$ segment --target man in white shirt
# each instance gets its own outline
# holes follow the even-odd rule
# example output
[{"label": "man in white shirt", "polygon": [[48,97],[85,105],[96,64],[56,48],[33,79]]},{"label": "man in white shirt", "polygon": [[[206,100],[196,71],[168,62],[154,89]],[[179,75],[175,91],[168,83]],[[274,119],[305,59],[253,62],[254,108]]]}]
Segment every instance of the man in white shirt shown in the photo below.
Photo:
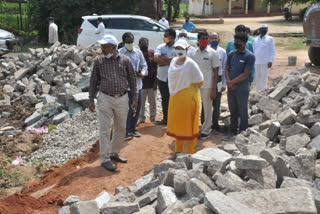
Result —
[{"label": "man in white shirt", "polygon": [[170,27],[169,24],[168,19],[167,21],[164,15],[158,22],[168,28]]},{"label": "man in white shirt", "polygon": [[217,95],[218,70],[220,66],[220,62],[218,54],[216,51],[208,46],[209,42],[209,34],[206,32],[199,32],[198,35],[199,46],[190,56],[199,66],[202,73],[204,77],[204,83],[200,89],[201,98],[204,111],[204,123],[202,124],[200,137],[198,138],[203,140],[209,138],[211,132],[212,118],[212,101],[216,99]]},{"label": "man in white shirt", "polygon": [[268,26],[264,24],[259,27],[260,35],[254,40],[253,45],[254,54],[256,59],[255,63],[256,69],[256,88],[257,92],[259,92],[267,88],[268,80],[268,69],[272,67],[272,63],[274,59],[275,55],[275,46],[273,38],[271,36],[267,35],[268,30]]},{"label": "man in white shirt", "polygon": [[[177,40],[182,39],[184,39],[188,42],[187,40],[188,38],[187,32],[188,33],[185,29],[181,29],[183,30],[180,30],[178,35]],[[190,57],[191,53],[196,50],[195,48],[188,43],[187,54],[188,57]]]},{"label": "man in white shirt", "polygon": [[49,29],[48,42],[49,46],[51,46],[58,41],[58,28],[56,24],[54,23],[54,19],[53,17],[49,17]]},{"label": "man in white shirt", "polygon": [[102,40],[104,36],[105,26],[103,22],[103,19],[100,17],[97,19],[98,27],[95,34],[96,34],[97,41],[101,40],[101,38]]},{"label": "man in white shirt", "polygon": [[119,53],[128,56],[130,59],[137,76],[138,101],[138,105],[135,113],[131,107],[133,100],[132,94],[133,94],[129,89],[128,93],[129,99],[129,110],[127,120],[126,131],[126,135],[125,140],[129,140],[133,138],[134,137],[139,137],[142,135],[137,131],[136,127],[138,120],[141,107],[142,93],[142,79],[143,77],[148,75],[148,68],[143,54],[140,49],[136,48],[134,48],[134,36],[131,32],[127,32],[123,34],[122,39],[124,46],[123,48],[119,49]]},{"label": "man in white shirt", "polygon": [[213,109],[212,122],[212,129],[218,131],[222,131],[218,123],[220,115],[220,109],[222,92],[224,92],[225,91],[227,86],[226,83],[225,73],[224,72],[227,61],[227,55],[225,50],[219,46],[220,40],[219,34],[216,32],[212,32],[209,36],[210,47],[217,51],[220,61],[221,64],[219,68],[218,75],[217,92],[217,96],[215,100],[214,99],[212,103],[214,110]]}]

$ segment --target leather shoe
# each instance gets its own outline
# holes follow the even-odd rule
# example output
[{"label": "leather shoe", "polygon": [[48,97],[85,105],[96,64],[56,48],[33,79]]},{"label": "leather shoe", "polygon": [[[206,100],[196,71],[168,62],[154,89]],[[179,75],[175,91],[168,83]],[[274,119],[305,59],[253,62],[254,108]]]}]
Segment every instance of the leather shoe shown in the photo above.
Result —
[{"label": "leather shoe", "polygon": [[101,165],[103,168],[109,171],[114,171],[118,168],[117,167],[110,159],[109,161],[103,162]]},{"label": "leather shoe", "polygon": [[112,159],[110,160],[113,160],[117,162],[123,163],[127,163],[129,161],[127,159],[120,157],[117,153],[116,155],[112,155],[110,158]]}]

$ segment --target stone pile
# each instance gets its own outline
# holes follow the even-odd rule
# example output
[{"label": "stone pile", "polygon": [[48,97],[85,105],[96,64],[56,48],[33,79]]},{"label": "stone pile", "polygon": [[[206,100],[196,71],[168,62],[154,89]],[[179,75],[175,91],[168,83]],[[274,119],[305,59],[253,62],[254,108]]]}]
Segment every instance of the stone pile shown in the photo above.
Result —
[{"label": "stone pile", "polygon": [[58,124],[69,118],[74,116],[88,106],[88,94],[90,74],[94,65],[90,60],[95,54],[99,50],[99,46],[93,46],[87,49],[80,49],[74,46],[61,45],[57,43],[50,48],[29,49],[29,53],[22,53],[12,60],[0,59],[0,82],[3,86],[3,95],[0,99],[0,106],[8,106],[13,105],[18,101],[22,101],[22,103],[35,107],[36,111],[31,116],[25,120],[25,127],[39,128],[49,120],[53,124]]},{"label": "stone pile", "polygon": [[[167,160],[161,163],[156,163],[151,172],[135,182],[135,186],[123,187],[116,187],[114,195],[103,192],[95,200],[87,201],[81,201],[78,196],[76,201],[67,199],[59,213],[79,214],[84,213],[110,213],[169,214],[214,214],[278,214],[282,213],[303,214],[315,214],[320,212],[320,97],[320,77],[304,70],[292,72],[288,77],[280,79],[269,89],[250,98],[250,128],[238,135],[233,140],[227,141],[215,148],[207,148],[199,151],[193,155],[179,155],[175,161]],[[99,200],[100,196],[105,195],[104,200]]]}]

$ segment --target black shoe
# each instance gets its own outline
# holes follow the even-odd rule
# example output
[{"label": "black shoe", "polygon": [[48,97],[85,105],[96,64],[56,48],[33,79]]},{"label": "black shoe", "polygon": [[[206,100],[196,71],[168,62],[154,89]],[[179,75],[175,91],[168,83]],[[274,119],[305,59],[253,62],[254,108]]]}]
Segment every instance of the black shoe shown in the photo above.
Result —
[{"label": "black shoe", "polygon": [[110,156],[111,160],[113,160],[117,162],[123,163],[127,163],[128,161],[129,160],[121,157],[117,154],[115,155]]},{"label": "black shoe", "polygon": [[132,133],[131,133],[133,137],[141,137],[141,134],[136,130]]},{"label": "black shoe", "polygon": [[109,161],[103,162],[101,165],[103,168],[109,171],[115,171],[117,168],[117,166],[113,163],[112,162],[110,159]]},{"label": "black shoe", "polygon": [[222,127],[218,126],[219,127],[213,127],[212,125],[212,129],[215,131],[223,133],[225,131]]},{"label": "black shoe", "polygon": [[209,135],[201,133],[199,137],[197,138],[200,140],[204,140],[209,138],[211,136],[208,134]]},{"label": "black shoe", "polygon": [[133,134],[130,133],[126,134],[125,139],[125,141],[130,140],[134,137],[131,135]]},{"label": "black shoe", "polygon": [[156,125],[167,125],[167,122],[163,120],[159,121],[156,121]]}]

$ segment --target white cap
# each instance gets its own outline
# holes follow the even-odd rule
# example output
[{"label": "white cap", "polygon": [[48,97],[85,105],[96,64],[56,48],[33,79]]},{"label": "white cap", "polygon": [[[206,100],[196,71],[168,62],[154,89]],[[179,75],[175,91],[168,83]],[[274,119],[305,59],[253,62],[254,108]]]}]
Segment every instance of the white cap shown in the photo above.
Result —
[{"label": "white cap", "polygon": [[108,34],[104,36],[103,39],[99,40],[98,41],[99,44],[109,44],[107,43],[113,44],[117,46],[118,44],[118,42],[116,38],[112,35],[110,35]]},{"label": "white cap", "polygon": [[189,46],[188,42],[184,39],[180,39],[173,45],[176,49],[176,47],[183,47],[181,48],[186,49],[188,46],[189,48]]},{"label": "white cap", "polygon": [[183,29],[179,31],[179,34],[187,34],[187,31],[184,29]]},{"label": "white cap", "polygon": [[268,28],[268,25],[266,24],[262,24],[261,23],[260,28]]}]

